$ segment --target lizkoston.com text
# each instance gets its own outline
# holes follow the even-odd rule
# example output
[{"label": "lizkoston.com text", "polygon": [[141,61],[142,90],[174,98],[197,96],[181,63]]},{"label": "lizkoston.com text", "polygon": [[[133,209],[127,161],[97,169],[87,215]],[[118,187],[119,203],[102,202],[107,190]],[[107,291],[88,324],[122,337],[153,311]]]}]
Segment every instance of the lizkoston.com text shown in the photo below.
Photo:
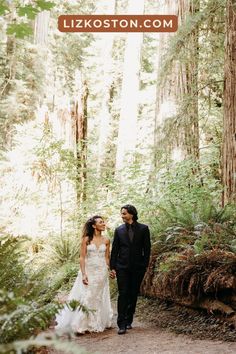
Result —
[{"label": "lizkoston.com text", "polygon": [[58,20],[58,27],[60,31],[65,32],[109,32],[107,31],[121,32],[125,31],[130,32],[143,32],[147,31],[160,32],[173,32],[177,30],[177,17],[169,15],[151,15],[147,16],[141,15],[134,15],[118,16],[120,15],[113,16],[109,15],[105,16],[101,15],[97,16],[93,15],[88,16],[82,15],[61,15]]}]

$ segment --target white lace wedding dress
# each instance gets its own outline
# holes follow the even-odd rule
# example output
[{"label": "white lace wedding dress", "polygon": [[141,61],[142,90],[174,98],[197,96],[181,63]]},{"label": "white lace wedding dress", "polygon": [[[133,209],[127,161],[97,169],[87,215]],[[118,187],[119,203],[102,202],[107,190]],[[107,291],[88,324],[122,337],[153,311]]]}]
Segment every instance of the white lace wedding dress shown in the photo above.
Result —
[{"label": "white lace wedding dress", "polygon": [[56,323],[57,321],[56,330],[63,332],[85,333],[85,331],[96,332],[102,332],[106,328],[111,327],[112,317],[113,314],[111,306],[109,285],[108,276],[108,272],[105,257],[106,245],[102,244],[98,247],[94,244],[89,244],[87,247],[87,253],[85,263],[85,268],[88,279],[88,285],[84,285],[82,282],[82,275],[80,270],[71,291],[68,297],[67,302],[68,302],[74,299],[78,301],[89,309],[94,310],[88,314],[80,310],[71,311],[66,305],[56,317]]}]

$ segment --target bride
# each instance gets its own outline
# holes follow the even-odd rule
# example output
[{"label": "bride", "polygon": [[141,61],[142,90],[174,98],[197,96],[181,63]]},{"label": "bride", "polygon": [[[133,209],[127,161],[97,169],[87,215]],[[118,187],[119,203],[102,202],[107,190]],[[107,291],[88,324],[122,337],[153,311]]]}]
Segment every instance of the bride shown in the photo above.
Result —
[{"label": "bride", "polygon": [[111,306],[108,276],[109,261],[110,255],[110,240],[101,235],[105,228],[105,223],[102,217],[95,215],[86,222],[84,226],[82,238],[80,258],[80,270],[73,286],[69,294],[67,301],[75,300],[79,301],[81,305],[85,305],[90,310],[88,314],[81,310],[72,311],[66,304],[56,317],[56,329],[65,332],[84,333],[85,331],[94,332],[102,332],[106,328],[111,327],[112,315],[113,315]]}]

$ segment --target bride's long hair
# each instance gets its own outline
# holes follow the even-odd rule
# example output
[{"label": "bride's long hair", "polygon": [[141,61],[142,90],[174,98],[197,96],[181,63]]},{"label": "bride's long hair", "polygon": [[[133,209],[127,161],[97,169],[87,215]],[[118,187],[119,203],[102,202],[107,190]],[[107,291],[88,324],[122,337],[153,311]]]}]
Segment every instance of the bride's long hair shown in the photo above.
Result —
[{"label": "bride's long hair", "polygon": [[83,228],[82,237],[88,237],[88,244],[92,241],[94,234],[95,228],[94,230],[93,225],[95,225],[97,219],[102,219],[103,221],[103,217],[99,216],[100,215],[96,215],[94,216],[93,216],[87,220]]}]

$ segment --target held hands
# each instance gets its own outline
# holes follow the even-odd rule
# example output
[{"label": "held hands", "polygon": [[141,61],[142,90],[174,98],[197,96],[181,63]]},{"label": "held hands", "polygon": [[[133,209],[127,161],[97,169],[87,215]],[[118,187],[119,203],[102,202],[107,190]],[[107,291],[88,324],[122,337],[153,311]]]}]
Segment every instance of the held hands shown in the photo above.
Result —
[{"label": "held hands", "polygon": [[113,279],[116,277],[116,271],[114,269],[110,271],[110,278]]},{"label": "held hands", "polygon": [[88,278],[86,274],[85,273],[82,277],[82,281],[84,285],[88,285]]}]

